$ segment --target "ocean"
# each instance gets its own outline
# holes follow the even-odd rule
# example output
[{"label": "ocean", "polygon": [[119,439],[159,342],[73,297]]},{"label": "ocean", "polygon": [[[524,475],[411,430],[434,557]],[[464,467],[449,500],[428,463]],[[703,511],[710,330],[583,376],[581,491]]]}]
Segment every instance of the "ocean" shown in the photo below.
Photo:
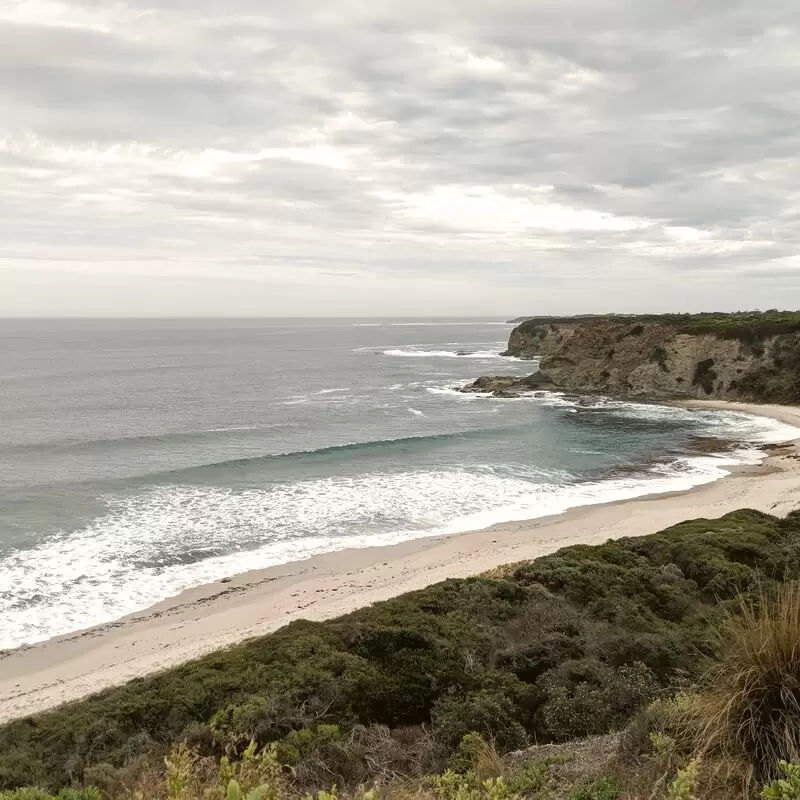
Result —
[{"label": "ocean", "polygon": [[[455,393],[453,387],[485,374],[523,375],[535,370],[535,363],[500,357],[512,326],[498,320],[272,320],[4,320],[0,329],[0,649],[8,649],[117,619],[195,585],[329,551],[393,543],[414,538],[479,529],[497,522],[546,516],[578,506],[688,488],[723,477],[731,464],[758,462],[757,444],[800,436],[785,424],[734,413],[689,410],[548,393],[511,400]],[[734,449],[718,456],[700,452],[692,445],[699,436],[733,441]]]}]

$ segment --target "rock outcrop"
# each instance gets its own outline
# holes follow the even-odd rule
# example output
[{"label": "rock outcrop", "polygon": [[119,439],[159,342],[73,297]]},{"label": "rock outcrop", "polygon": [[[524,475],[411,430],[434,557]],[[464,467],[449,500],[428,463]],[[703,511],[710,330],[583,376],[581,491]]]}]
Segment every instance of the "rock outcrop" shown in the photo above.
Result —
[{"label": "rock outcrop", "polygon": [[463,393],[478,393],[483,394],[490,393],[496,397],[511,398],[530,392],[538,390],[550,390],[557,388],[538,372],[528,376],[482,376],[472,383],[457,390]]},{"label": "rock outcrop", "polygon": [[649,398],[713,398],[761,402],[800,403],[800,314],[766,313],[726,315],[603,316],[564,318],[533,318],[521,324],[512,332],[506,354],[526,359],[539,359],[539,388],[549,383],[565,391],[586,392],[617,396]]}]

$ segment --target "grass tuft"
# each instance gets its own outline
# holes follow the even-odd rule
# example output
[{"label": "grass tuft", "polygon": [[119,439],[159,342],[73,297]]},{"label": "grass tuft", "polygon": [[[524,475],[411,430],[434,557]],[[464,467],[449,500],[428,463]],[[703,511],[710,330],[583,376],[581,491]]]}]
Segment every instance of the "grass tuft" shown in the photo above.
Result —
[{"label": "grass tuft", "polygon": [[740,597],[738,607],[728,614],[721,629],[720,658],[704,677],[704,688],[694,709],[699,721],[698,734],[702,751],[746,765],[747,783],[775,778],[779,762],[796,760],[800,754],[800,582],[791,582],[777,586],[771,591],[761,590],[754,601]]}]

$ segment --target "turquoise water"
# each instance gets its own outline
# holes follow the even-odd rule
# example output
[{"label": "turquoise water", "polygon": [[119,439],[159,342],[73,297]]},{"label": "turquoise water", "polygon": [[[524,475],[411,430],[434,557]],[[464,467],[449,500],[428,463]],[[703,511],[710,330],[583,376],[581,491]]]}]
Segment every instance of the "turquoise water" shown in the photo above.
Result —
[{"label": "turquoise water", "polygon": [[[198,583],[327,551],[481,528],[492,523],[556,513],[575,506],[688,487],[719,478],[731,462],[757,459],[751,443],[787,438],[794,432],[781,424],[739,415],[570,398],[553,393],[513,401],[455,393],[452,388],[481,374],[526,374],[536,365],[500,357],[511,327],[496,320],[178,320],[160,321],[0,321],[0,648],[12,647],[121,617]],[[697,436],[718,436],[743,443],[740,452],[720,458],[693,454],[689,445]]]}]

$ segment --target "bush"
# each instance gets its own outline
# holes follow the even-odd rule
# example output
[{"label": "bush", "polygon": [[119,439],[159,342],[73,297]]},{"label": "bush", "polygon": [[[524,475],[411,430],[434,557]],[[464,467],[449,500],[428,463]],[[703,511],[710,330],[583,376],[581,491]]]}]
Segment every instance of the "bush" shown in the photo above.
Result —
[{"label": "bush", "polygon": [[541,683],[546,699],[540,711],[545,735],[551,740],[562,741],[621,728],[633,714],[648,703],[657,690],[658,684],[650,670],[642,664],[633,664],[614,669],[593,659],[569,662],[547,674]]},{"label": "bush", "polygon": [[286,737],[276,744],[276,754],[281,763],[293,766],[310,757],[316,752],[323,750],[342,741],[343,736],[338,726],[332,725],[320,725],[314,728],[306,728],[290,732]]},{"label": "bush", "polygon": [[681,769],[679,769],[677,775],[668,788],[666,796],[666,800],[695,800],[695,789],[697,785],[701,764],[698,759],[694,759]]},{"label": "bush", "polygon": [[337,726],[325,724],[314,727],[293,731],[275,745],[278,761],[292,769],[295,784],[302,787],[312,787],[338,785],[356,785],[378,776],[370,773],[366,760],[370,756],[363,744],[363,737],[345,737]]},{"label": "bush", "polygon": [[437,702],[433,709],[432,718],[434,726],[434,735],[450,749],[455,749],[469,733],[475,733],[485,739],[492,739],[501,751],[508,751],[526,746],[528,739],[525,729],[516,716],[518,709],[509,697],[487,691],[481,691],[465,696],[446,697]]}]

